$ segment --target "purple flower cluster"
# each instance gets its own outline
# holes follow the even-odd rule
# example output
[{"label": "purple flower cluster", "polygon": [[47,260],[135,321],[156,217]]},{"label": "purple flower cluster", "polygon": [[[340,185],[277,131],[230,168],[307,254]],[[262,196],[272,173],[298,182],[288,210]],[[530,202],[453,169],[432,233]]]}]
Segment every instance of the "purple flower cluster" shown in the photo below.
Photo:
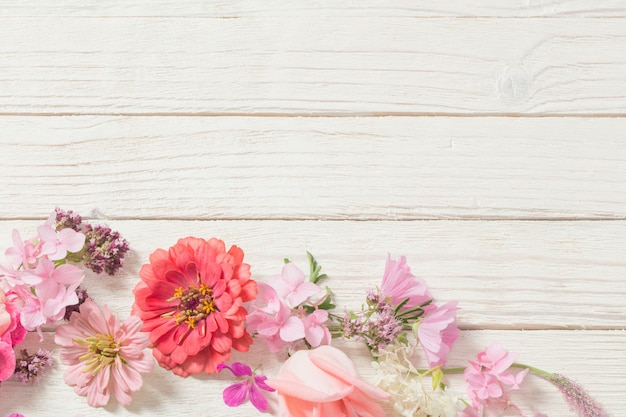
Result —
[{"label": "purple flower cluster", "polygon": [[125,255],[129,249],[129,243],[116,231],[111,230],[109,227],[99,225],[93,226],[89,224],[84,224],[82,230],[86,237],[85,242],[85,251],[83,261],[88,268],[97,273],[101,273],[104,271],[110,275],[113,275],[122,267]]},{"label": "purple flower cluster", "polygon": [[64,316],[64,320],[69,321],[71,316],[74,312],[78,312],[80,307],[86,300],[90,298],[86,290],[79,286],[75,291],[78,298],[78,303],[73,305],[66,306],[66,311]]},{"label": "purple flower cluster", "polygon": [[76,232],[80,232],[82,227],[82,217],[78,214],[71,210],[66,211],[61,209],[58,206],[55,210],[55,227],[57,231],[61,230],[65,228],[70,228],[76,231]]},{"label": "purple flower cluster", "polygon": [[22,350],[21,353],[22,357],[16,360],[15,370],[13,376],[15,379],[20,380],[23,384],[28,383],[32,384],[38,382],[46,371],[50,369],[54,363],[50,352],[40,348],[35,354],[31,355],[28,354],[27,350]]},{"label": "purple flower cluster", "polygon": [[99,274],[103,272],[113,275],[123,266],[124,258],[129,249],[129,243],[119,233],[106,226],[98,225],[94,226],[88,223],[83,223],[81,216],[71,210],[65,211],[57,207],[55,210],[56,215],[55,222],[56,229],[71,228],[85,235],[85,246],[81,252],[80,257],[77,261],[84,263],[86,267]]},{"label": "purple flower cluster", "polygon": [[348,339],[353,338],[363,339],[370,350],[376,352],[393,342],[403,330],[404,326],[403,322],[396,317],[395,309],[378,293],[374,291],[370,291],[367,296],[367,301],[368,309],[361,315],[346,313],[342,321],[343,337]]}]

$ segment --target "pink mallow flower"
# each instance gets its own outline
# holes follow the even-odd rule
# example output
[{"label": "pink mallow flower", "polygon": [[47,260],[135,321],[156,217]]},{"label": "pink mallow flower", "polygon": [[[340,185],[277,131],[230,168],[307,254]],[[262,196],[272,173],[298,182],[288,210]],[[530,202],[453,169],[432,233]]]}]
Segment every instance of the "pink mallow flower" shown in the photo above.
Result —
[{"label": "pink mallow flower", "polygon": [[230,366],[223,364],[219,364],[216,369],[219,371],[226,369],[230,370],[239,381],[226,388],[223,392],[223,399],[226,405],[232,407],[236,407],[240,405],[249,397],[251,402],[260,412],[264,412],[268,410],[268,403],[260,389],[272,392],[276,390],[266,384],[267,377],[263,375],[255,375],[248,365],[239,362],[235,362]]},{"label": "pink mallow flower", "polygon": [[444,366],[449,353],[460,332],[456,324],[457,301],[452,301],[441,306],[432,311],[423,318],[417,330],[418,339],[423,348],[430,367]]},{"label": "pink mallow flower", "polygon": [[151,372],[155,361],[145,350],[149,343],[148,335],[141,332],[142,322],[137,316],[131,316],[122,323],[111,313],[105,304],[102,312],[91,299],[87,299],[80,307],[79,312],[72,314],[70,323],[57,328],[54,341],[61,346],[60,358],[62,363],[69,366],[64,375],[64,381],[71,386],[78,395],[86,396],[88,404],[93,407],[100,407],[108,404],[112,392],[121,405],[129,405],[132,399],[131,392],[139,389],[142,384],[141,373]]},{"label": "pink mallow flower", "polygon": [[[396,261],[391,259],[391,255],[388,255],[385,270],[380,287],[380,291],[383,296],[391,298],[391,304],[395,307],[403,301],[408,298],[408,302],[402,307],[401,311],[407,310],[418,306],[431,300],[432,298],[423,280],[414,276],[406,262],[406,257],[402,256]],[[434,308],[431,304],[422,308],[427,312]]]}]

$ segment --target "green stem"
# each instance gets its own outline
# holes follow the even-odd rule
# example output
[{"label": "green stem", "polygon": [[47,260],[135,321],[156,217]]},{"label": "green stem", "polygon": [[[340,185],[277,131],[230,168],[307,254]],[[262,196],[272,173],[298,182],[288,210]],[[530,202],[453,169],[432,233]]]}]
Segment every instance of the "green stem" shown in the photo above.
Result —
[{"label": "green stem", "polygon": [[[531,372],[537,374],[537,375],[547,379],[554,377],[554,374],[540,369],[529,365],[518,363],[514,363],[510,366],[514,368],[527,369]],[[458,367],[454,368],[442,368],[442,372],[445,374],[460,374],[464,372],[466,368],[464,367]],[[429,370],[418,370],[419,373],[422,374],[426,373]]]},{"label": "green stem", "polygon": [[554,375],[555,374],[540,369],[532,366],[519,363],[513,363],[510,367],[525,369],[529,369],[529,371],[534,373],[542,377],[547,379],[551,379]]}]

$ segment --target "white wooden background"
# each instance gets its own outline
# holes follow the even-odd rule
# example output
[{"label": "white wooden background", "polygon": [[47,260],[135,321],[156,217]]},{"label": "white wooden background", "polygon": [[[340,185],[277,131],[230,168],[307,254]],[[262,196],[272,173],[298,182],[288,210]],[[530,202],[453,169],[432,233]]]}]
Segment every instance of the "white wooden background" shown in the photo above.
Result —
[{"label": "white wooden background", "polygon": [[[626,2],[618,0],[392,0],[254,0],[232,1],[128,0],[0,0],[0,249],[8,248],[13,227],[29,235],[56,205],[72,209],[121,231],[135,248],[119,278],[88,276],[85,284],[98,302],[106,302],[123,318],[129,315],[138,269],[156,247],[168,247],[182,236],[217,237],[243,248],[259,282],[280,271],[283,256],[305,265],[305,250],[313,252],[329,275],[340,305],[358,307],[367,288],[380,282],[387,253],[407,256],[413,271],[425,278],[438,301],[460,300],[459,322],[464,331],[448,364],[461,365],[494,340],[521,354],[520,360],[576,378],[617,417],[625,415],[626,305]],[[157,368],[127,409],[113,401],[104,409],[92,409],[62,381],[63,365],[59,364],[46,381],[32,388],[9,382],[0,387],[0,416],[19,411],[29,417],[71,416],[78,411],[88,416],[249,416],[257,414],[250,404],[232,410],[221,403],[221,391],[229,382],[219,376],[182,379]],[[551,417],[574,417],[553,387],[529,376],[523,402],[529,411],[543,411]],[[247,362],[263,362],[266,373],[276,372],[283,358],[272,357],[257,342]],[[373,377],[364,348],[347,343],[366,379]],[[450,379],[451,386],[464,391],[462,378]],[[44,346],[54,350],[51,332],[45,334]],[[34,350],[39,344],[31,333],[25,344]]]}]

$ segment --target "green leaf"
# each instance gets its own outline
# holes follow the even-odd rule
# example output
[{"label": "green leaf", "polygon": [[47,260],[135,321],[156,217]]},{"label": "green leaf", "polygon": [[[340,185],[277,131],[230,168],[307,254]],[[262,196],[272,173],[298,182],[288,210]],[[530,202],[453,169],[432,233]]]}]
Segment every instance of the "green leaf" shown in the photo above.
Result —
[{"label": "green leaf", "polygon": [[432,371],[432,386],[434,392],[438,387],[440,387],[443,377],[443,373],[442,368],[438,367]]},{"label": "green leaf", "polygon": [[287,264],[291,262],[288,258],[284,258],[283,260],[285,265],[286,264]]}]

